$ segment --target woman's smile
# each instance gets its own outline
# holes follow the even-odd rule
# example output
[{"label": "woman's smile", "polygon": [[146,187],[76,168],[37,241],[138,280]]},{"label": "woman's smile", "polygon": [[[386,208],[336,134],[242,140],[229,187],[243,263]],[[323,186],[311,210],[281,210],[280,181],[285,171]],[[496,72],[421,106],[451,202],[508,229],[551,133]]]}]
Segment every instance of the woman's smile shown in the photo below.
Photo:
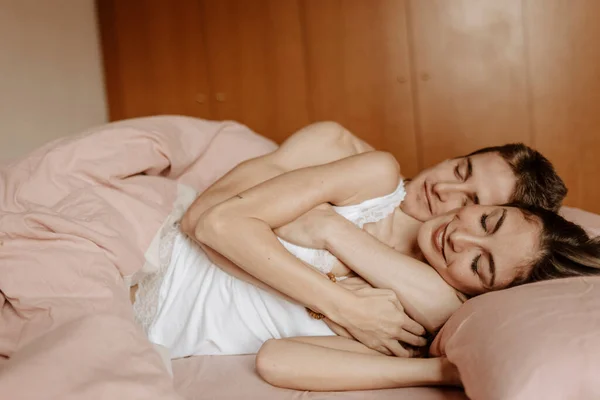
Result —
[{"label": "woman's smile", "polygon": [[446,260],[445,250],[446,234],[450,221],[442,224],[435,230],[433,236],[432,234],[432,239],[434,247],[442,257],[445,263],[447,264],[447,258]]}]

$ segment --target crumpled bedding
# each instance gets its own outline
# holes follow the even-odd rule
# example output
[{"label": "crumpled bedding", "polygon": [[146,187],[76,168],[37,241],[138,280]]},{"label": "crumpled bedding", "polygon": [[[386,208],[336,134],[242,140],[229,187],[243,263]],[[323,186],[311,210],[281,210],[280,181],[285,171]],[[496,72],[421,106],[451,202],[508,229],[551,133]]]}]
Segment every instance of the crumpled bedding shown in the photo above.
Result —
[{"label": "crumpled bedding", "polygon": [[164,220],[171,211],[180,184],[202,190],[241,161],[272,151],[276,146],[238,123],[205,121],[193,118],[165,116],[118,122],[92,129],[78,136],[58,140],[0,168],[0,355],[3,359],[0,375],[0,393],[13,399],[40,398],[80,399],[121,398],[169,399],[178,397],[173,388],[171,378],[160,359],[133,320],[128,291],[123,280],[154,260],[147,250]]},{"label": "crumpled bedding", "polygon": [[[142,269],[156,267],[157,255],[151,250],[162,225],[174,206],[182,185],[201,191],[241,161],[267,153],[276,148],[275,144],[237,123],[206,121],[188,117],[160,116],[118,122],[94,128],[77,136],[55,141],[22,158],[0,167],[0,392],[3,398],[20,399],[234,399],[366,398],[373,399],[466,399],[463,391],[437,388],[413,388],[351,393],[307,393],[274,388],[259,379],[254,370],[253,356],[193,357],[174,361],[172,379],[159,355],[134,323],[126,279]],[[454,325],[444,330],[438,351],[443,352],[446,343],[462,343]],[[457,345],[449,345],[449,356],[459,362],[469,354],[456,351]],[[592,216],[566,210],[575,219],[588,220]],[[460,312],[453,321],[462,321]]]}]

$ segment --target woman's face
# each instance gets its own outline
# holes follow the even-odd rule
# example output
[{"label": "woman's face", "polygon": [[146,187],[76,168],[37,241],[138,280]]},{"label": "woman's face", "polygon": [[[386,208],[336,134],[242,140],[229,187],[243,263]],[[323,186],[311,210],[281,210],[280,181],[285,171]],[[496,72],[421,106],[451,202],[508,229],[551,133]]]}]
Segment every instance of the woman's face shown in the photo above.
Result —
[{"label": "woman's face", "polygon": [[501,206],[491,206],[471,205],[448,212],[424,223],[419,230],[418,243],[424,256],[446,282],[466,295],[476,295],[507,287],[535,259],[539,249],[541,226],[539,222],[525,218],[524,214],[517,208]]}]

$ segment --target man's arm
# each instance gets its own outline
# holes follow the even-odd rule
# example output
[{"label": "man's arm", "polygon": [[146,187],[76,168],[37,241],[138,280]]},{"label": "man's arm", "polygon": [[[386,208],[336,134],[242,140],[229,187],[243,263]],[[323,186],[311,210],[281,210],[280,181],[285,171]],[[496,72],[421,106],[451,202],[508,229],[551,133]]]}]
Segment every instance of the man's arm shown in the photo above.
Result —
[{"label": "man's arm", "polygon": [[[269,154],[242,162],[198,196],[181,221],[182,231],[195,239],[193,231],[201,214],[210,208],[248,189],[283,173],[301,168],[325,164],[350,156],[374,150],[371,146],[354,135],[340,124],[333,122],[318,122],[303,128],[289,137],[277,150]],[[269,292],[291,300],[289,297],[267,285],[202,243],[199,243],[210,259],[231,275]]]},{"label": "man's arm", "polygon": [[[353,204],[389,193],[395,189],[399,178],[398,165],[393,157],[385,153],[369,152],[324,165],[292,171],[279,176],[252,188],[206,211],[199,219],[194,231],[196,239],[224,256],[256,278],[300,303],[326,315],[332,320],[348,329],[352,335],[364,342],[366,336],[385,337],[385,347],[400,355],[406,355],[406,351],[391,337],[411,343],[420,342],[412,333],[422,334],[422,328],[406,317],[394,294],[374,289],[357,297],[326,279],[316,271],[307,267],[283,247],[272,230],[286,224],[320,204],[329,202],[337,205]],[[377,340],[374,346],[381,346]]]},{"label": "man's arm", "polygon": [[269,154],[242,162],[201,194],[190,207],[182,221],[182,231],[193,237],[193,231],[201,214],[210,208],[250,188],[286,172],[302,168],[330,163],[351,156],[374,150],[370,145],[355,136],[341,125],[334,122],[318,122],[310,125],[293,134],[275,151]]},{"label": "man's arm", "polygon": [[321,231],[324,238],[324,247],[356,273],[375,287],[390,289],[394,291],[409,315],[431,332],[436,332],[462,304],[454,289],[445,282],[433,268],[420,261],[395,250],[336,214],[331,213],[323,222]]},{"label": "man's arm", "polygon": [[[395,161],[383,153],[370,153],[348,158],[330,164],[292,171],[265,182],[213,207],[201,215],[194,230],[195,239],[213,249],[262,281],[315,310],[332,316],[337,313],[338,297],[345,297],[342,289],[326,289],[331,286],[319,273],[306,267],[280,244],[272,230],[286,224],[320,204],[330,202],[335,204],[356,203],[366,198],[376,197],[390,192],[395,185],[390,184],[397,179],[397,169],[392,166]],[[370,179],[373,174],[381,177],[376,181]]]}]

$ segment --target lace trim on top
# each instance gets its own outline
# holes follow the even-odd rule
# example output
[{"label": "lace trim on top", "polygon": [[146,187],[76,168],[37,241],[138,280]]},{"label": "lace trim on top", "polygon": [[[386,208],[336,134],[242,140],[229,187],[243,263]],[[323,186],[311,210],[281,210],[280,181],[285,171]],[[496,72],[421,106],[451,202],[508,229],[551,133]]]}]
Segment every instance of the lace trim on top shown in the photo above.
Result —
[{"label": "lace trim on top", "polygon": [[362,229],[365,224],[369,223],[378,222],[393,213],[396,208],[400,205],[406,195],[403,179],[398,185],[395,191],[385,196],[367,200],[359,204],[350,206],[332,207],[338,214],[344,217]]},{"label": "lace trim on top", "polygon": [[[159,269],[154,273],[145,275],[139,280],[137,293],[133,308],[136,321],[147,334],[157,312],[160,293],[161,284],[170,264],[175,239],[180,230],[179,222],[188,206],[178,205],[174,209],[161,228],[159,246]],[[361,228],[366,224],[379,221],[390,215],[403,200],[406,194],[404,187],[404,183],[401,179],[395,191],[385,196],[368,200],[356,205],[332,207],[337,213]],[[279,239],[286,249],[300,259],[324,274],[329,273],[337,259],[329,251],[305,248]]]},{"label": "lace trim on top", "polygon": [[[403,180],[400,181],[395,191],[385,196],[367,200],[359,204],[353,205],[332,207],[336,212],[362,229],[365,224],[369,223],[378,222],[393,213],[403,200],[406,194]],[[330,273],[337,259],[329,251],[320,249],[311,249],[299,246],[279,239],[283,246],[291,253],[295,256],[324,274]]]},{"label": "lace trim on top", "polygon": [[179,206],[171,213],[161,228],[159,246],[159,266],[156,272],[143,276],[138,283],[138,289],[136,293],[133,309],[136,322],[143,328],[144,332],[148,333],[149,328],[153,321],[157,311],[161,285],[170,264],[175,239],[180,230],[179,220],[186,210],[184,206]]}]

